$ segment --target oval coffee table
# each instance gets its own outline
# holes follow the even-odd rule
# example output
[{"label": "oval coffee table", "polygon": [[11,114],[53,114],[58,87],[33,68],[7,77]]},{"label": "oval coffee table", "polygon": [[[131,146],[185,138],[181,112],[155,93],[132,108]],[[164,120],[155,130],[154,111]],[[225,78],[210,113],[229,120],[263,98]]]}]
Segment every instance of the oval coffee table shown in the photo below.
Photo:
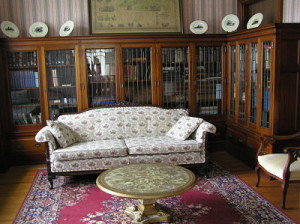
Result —
[{"label": "oval coffee table", "polygon": [[159,222],[169,222],[171,218],[170,215],[160,210],[156,202],[156,199],[168,197],[180,194],[189,190],[195,185],[196,178],[193,172],[183,167],[157,163],[151,164],[131,164],[115,168],[105,171],[99,175],[96,181],[97,186],[102,190],[107,193],[118,196],[128,198],[139,199],[140,203],[138,206],[133,206],[126,208],[125,213],[131,217],[132,223],[141,224]]}]

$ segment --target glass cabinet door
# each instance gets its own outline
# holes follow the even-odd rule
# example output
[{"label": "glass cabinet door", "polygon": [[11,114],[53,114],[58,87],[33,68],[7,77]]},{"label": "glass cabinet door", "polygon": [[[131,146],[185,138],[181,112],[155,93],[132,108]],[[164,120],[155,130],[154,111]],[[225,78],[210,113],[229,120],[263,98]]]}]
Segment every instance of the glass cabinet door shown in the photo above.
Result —
[{"label": "glass cabinet door", "polygon": [[258,44],[256,43],[251,43],[250,46],[250,107],[249,122],[253,124],[256,124],[257,112],[257,87],[258,67]]},{"label": "glass cabinet door", "polygon": [[262,42],[262,64],[261,85],[261,119],[260,123],[261,127],[266,128],[270,128],[270,97],[271,73],[271,69],[272,59],[271,55],[272,47],[272,42],[270,41],[265,41],[267,42]]},{"label": "glass cabinet door", "polygon": [[236,88],[236,70],[235,72],[236,66],[236,47],[232,45],[231,47],[230,45],[230,84],[229,91],[230,89],[229,108],[229,114],[232,118],[233,117],[235,116],[235,112]]},{"label": "glass cabinet door", "polygon": [[116,82],[115,59],[115,49],[89,49],[85,51],[87,67],[88,81],[88,101],[89,107],[98,107],[107,104],[116,103]]},{"label": "glass cabinet door", "polygon": [[196,75],[197,89],[196,97],[197,107],[197,115],[209,115],[220,114],[222,109],[222,47],[210,47],[202,46],[196,48],[196,59],[197,71]]},{"label": "glass cabinet door", "polygon": [[140,104],[152,104],[151,75],[151,48],[146,47],[144,48],[124,48],[122,52],[123,54],[123,73],[124,81],[123,88],[124,86],[125,101],[132,102]]},{"label": "glass cabinet door", "polygon": [[54,119],[58,116],[62,114],[69,113],[73,113],[78,111],[77,106],[76,82],[75,59],[75,54],[74,50],[50,50],[46,52],[46,68],[48,91],[49,115],[50,119]]},{"label": "glass cabinet door", "polygon": [[244,107],[246,106],[245,101],[246,98],[245,93],[246,93],[245,88],[245,75],[246,57],[246,45],[244,44],[240,44],[239,47],[239,61],[238,80],[238,89],[239,93],[238,102],[239,103],[238,108],[239,108],[238,115],[239,120],[245,120],[246,116],[245,115],[246,108]]},{"label": "glass cabinet door", "polygon": [[188,47],[163,47],[162,50],[162,82],[163,108],[189,108],[189,74],[188,53]]},{"label": "glass cabinet door", "polygon": [[39,87],[40,83],[38,70],[37,53],[36,51],[20,51],[16,52],[8,52],[8,68],[10,87],[10,101],[11,105],[12,121],[14,125],[32,125],[41,123],[40,91]]}]

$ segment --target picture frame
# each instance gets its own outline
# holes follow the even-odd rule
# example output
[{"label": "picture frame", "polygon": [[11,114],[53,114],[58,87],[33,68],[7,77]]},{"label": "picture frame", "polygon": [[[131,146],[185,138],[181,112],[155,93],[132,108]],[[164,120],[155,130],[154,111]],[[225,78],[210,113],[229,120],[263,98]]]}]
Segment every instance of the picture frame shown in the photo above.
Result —
[{"label": "picture frame", "polygon": [[128,33],[182,33],[182,23],[181,0],[128,0],[89,0],[89,8],[90,30],[90,34],[105,34]]}]

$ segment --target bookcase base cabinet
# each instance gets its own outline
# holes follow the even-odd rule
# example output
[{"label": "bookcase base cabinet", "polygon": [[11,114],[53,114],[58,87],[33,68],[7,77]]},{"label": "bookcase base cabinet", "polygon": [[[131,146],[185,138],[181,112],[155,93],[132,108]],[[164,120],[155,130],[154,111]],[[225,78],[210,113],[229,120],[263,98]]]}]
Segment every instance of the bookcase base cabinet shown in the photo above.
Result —
[{"label": "bookcase base cabinet", "polygon": [[36,164],[46,163],[45,156],[45,147],[46,147],[44,143],[38,143],[34,140],[34,136],[24,136],[18,137],[14,136],[14,137],[10,139],[11,157],[11,164],[14,165]]}]

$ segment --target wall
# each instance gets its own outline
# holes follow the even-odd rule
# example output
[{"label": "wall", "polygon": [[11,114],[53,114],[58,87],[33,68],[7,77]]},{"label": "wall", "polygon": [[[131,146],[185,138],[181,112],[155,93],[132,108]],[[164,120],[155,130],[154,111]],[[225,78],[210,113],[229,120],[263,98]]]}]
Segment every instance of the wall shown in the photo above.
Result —
[{"label": "wall", "polygon": [[[39,21],[46,23],[49,27],[48,36],[58,36],[59,29],[64,22],[68,20],[73,20],[75,24],[75,28],[71,34],[73,36],[80,36],[89,35],[88,0],[0,0],[0,22],[8,20],[13,22],[20,28],[20,37],[28,37],[29,35],[28,29],[32,23]],[[224,33],[221,26],[221,22],[224,16],[228,14],[237,14],[237,0],[182,0],[183,4],[182,8],[183,18],[183,27],[184,33],[190,33],[189,26],[192,21],[200,19],[206,21],[208,24],[208,29],[207,33]],[[283,22],[300,22],[300,13],[298,12],[300,8],[300,0],[284,0],[284,5]],[[0,32],[0,37],[4,37],[4,33]]]},{"label": "wall", "polygon": [[[68,20],[73,20],[75,24],[75,27],[71,35],[74,36],[80,36],[89,35],[88,0],[0,0],[0,22],[8,20],[11,21],[17,25],[20,31],[20,37],[26,37],[30,36],[28,30],[31,24],[38,21],[46,23],[49,29],[47,36],[58,36],[59,30],[63,23]],[[184,33],[190,33],[189,26],[192,21],[199,19],[206,21],[208,24],[208,29],[207,33],[222,33],[221,22],[224,16],[231,13],[236,14],[237,10],[237,0],[183,0],[182,13],[183,11],[183,27]],[[3,33],[1,32],[0,37],[4,37]]]},{"label": "wall", "polygon": [[299,14],[300,6],[300,0],[284,0],[283,9],[283,22],[287,23],[292,22],[292,23],[295,22],[299,23],[300,21],[300,12]]}]

